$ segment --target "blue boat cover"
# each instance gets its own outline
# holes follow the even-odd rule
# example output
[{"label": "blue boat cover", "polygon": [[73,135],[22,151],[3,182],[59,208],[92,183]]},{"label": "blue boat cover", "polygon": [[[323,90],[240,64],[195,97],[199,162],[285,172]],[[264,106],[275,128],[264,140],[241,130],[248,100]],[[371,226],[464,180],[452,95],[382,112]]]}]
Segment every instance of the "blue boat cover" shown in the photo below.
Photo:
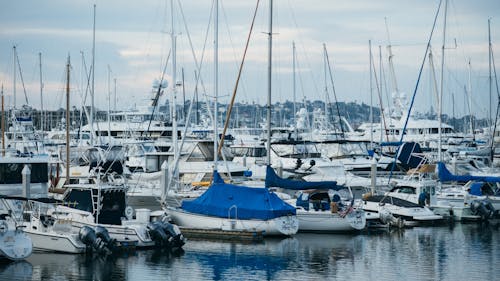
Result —
[{"label": "blue boat cover", "polygon": [[184,200],[180,208],[188,212],[210,216],[225,218],[252,219],[268,220],[283,216],[296,214],[295,208],[282,200],[274,193],[270,192],[267,188],[240,186],[241,185],[226,184],[217,172],[214,172],[214,178],[213,182],[206,192],[196,199],[188,201]]},{"label": "blue boat cover", "polygon": [[488,182],[500,182],[500,177],[490,176],[483,176],[461,175],[454,175],[448,170],[443,162],[438,162],[438,176],[440,181],[443,182],[455,181],[458,182],[479,181]]},{"label": "blue boat cover", "polygon": [[479,196],[483,196],[481,188],[482,187],[484,183],[482,182],[475,182],[470,185],[470,189],[469,193],[472,195]]},{"label": "blue boat cover", "polygon": [[278,187],[286,189],[296,190],[319,189],[327,189],[340,190],[346,188],[342,186],[337,186],[337,181],[326,181],[312,182],[292,180],[284,179],[278,176],[275,172],[273,168],[268,165],[266,169],[266,173],[265,186],[269,188],[270,187]]}]

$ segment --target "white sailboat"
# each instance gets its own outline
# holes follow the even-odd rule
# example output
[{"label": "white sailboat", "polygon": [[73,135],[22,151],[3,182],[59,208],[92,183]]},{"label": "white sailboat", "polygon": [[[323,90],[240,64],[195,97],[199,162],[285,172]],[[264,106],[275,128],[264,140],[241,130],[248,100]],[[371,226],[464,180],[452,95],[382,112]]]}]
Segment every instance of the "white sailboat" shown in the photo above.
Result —
[{"label": "white sailboat", "polygon": [[[183,227],[207,230],[261,232],[265,235],[294,235],[298,229],[298,223],[295,208],[286,203],[275,194],[266,188],[249,187],[224,183],[217,170],[218,146],[217,121],[217,99],[215,103],[214,126],[214,166],[213,181],[210,187],[198,198],[190,201],[184,200],[179,208],[169,207],[165,209],[174,222]],[[215,1],[215,54],[215,75],[214,92],[217,97],[218,87],[218,50],[217,46],[218,38],[218,1]],[[270,16],[270,28],[272,31],[272,16]],[[270,46],[272,32],[269,32]],[[270,5],[272,14],[272,0]]]}]

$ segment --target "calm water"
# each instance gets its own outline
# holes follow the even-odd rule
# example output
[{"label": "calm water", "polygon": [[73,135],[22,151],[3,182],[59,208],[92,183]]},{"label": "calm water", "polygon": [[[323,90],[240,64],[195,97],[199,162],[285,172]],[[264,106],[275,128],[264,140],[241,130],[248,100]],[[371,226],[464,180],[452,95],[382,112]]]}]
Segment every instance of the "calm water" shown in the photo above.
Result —
[{"label": "calm water", "polygon": [[267,239],[261,243],[247,244],[239,243],[189,240],[184,249],[184,253],[174,256],[152,251],[139,251],[126,255],[104,260],[75,255],[45,254],[33,254],[27,261],[0,265],[0,280],[138,280],[142,281],[161,280],[338,280],[500,280],[500,230],[498,226],[481,226],[474,224],[464,225],[458,224],[450,227],[417,227],[400,231],[373,232],[354,235],[310,234],[298,234],[294,238],[280,239]]}]

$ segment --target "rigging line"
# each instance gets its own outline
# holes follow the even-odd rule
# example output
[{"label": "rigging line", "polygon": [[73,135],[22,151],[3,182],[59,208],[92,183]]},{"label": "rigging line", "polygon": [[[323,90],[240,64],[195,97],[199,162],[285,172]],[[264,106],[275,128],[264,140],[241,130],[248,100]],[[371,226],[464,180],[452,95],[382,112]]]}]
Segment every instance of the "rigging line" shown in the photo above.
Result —
[{"label": "rigging line", "polygon": [[[204,59],[205,52],[208,40],[209,30],[210,24],[207,25],[207,29],[206,30],[204,43],[200,60],[200,62],[198,62],[194,49],[192,41],[189,30],[187,26],[187,22],[181,5],[180,0],[178,0],[178,3],[181,14],[188,39],[193,58],[195,62],[196,69],[198,73],[195,85],[195,89],[198,85],[199,82],[203,90],[203,97],[205,98],[205,102],[207,109],[208,114],[211,120],[214,120],[208,99],[206,93],[206,89],[202,78],[201,77],[201,71]],[[212,21],[214,6],[215,2],[212,1],[211,11],[210,9],[209,23]]]},{"label": "rigging line", "polygon": [[334,97],[336,105],[336,108],[339,120],[339,124],[343,138],[345,138],[345,132],[341,122],[341,116],[339,107],[339,103],[337,97],[334,83],[333,78],[333,76],[330,63],[328,52],[326,49],[326,45],[325,47],[325,50],[326,58],[328,66],[328,70],[330,79],[332,84],[332,90]]},{"label": "rigging line", "polygon": [[[146,132],[149,132],[152,121],[154,117],[155,110],[158,105],[158,101],[162,91],[162,87],[161,86],[164,80],[164,78],[168,64],[170,58],[171,52],[171,50],[169,50],[163,71],[159,82],[158,89],[153,102],[153,106],[151,114],[149,119],[148,126]],[[145,131],[141,131],[141,137],[144,132]],[[173,87],[175,87],[175,81],[172,82],[174,83]],[[178,137],[176,136],[171,136],[174,137]]]},{"label": "rigging line", "polygon": [[[228,23],[227,14],[225,10],[223,5],[223,1],[221,1],[220,4],[222,12],[225,22],[228,33],[229,40],[232,48],[233,50],[233,58],[235,62],[235,66],[238,67],[238,60],[236,52],[235,54],[235,49],[233,40],[231,36],[230,29]],[[244,81],[242,83],[242,90],[246,97],[245,85],[243,85]]]},{"label": "rigging line", "polygon": [[[297,22],[294,10],[291,5],[290,0],[288,0],[288,6],[290,9],[292,20],[300,38],[306,38],[306,36],[303,36],[301,30],[298,25]],[[308,53],[303,41],[299,41],[300,44],[303,52],[306,58],[306,64],[309,69],[313,69],[313,68],[310,63],[310,62],[314,60],[310,59],[309,58]],[[320,91],[318,88],[319,83],[314,82],[313,85],[316,93],[320,93]],[[314,81],[316,80],[315,77],[312,72],[310,72],[311,76],[311,80]]]},{"label": "rigging line", "polygon": [[248,34],[242,59],[241,64],[240,63],[238,74],[229,106],[226,114],[226,118],[222,134],[220,140],[220,144],[218,148],[218,153],[221,153],[222,148],[224,144],[224,137],[226,133],[229,124],[229,120],[231,115],[238,88],[239,83],[245,60],[253,29],[258,9],[260,1],[261,0],[257,0],[256,5],[251,24],[250,29]]},{"label": "rigging line", "polygon": [[[303,82],[301,73],[299,70],[299,73],[300,87],[302,94],[302,102],[306,111],[306,119],[308,127],[310,127],[311,123],[310,125],[309,114],[308,105],[306,101],[305,91],[304,86],[304,82]],[[296,62],[297,68],[301,68],[298,58],[296,58]],[[297,112],[294,112],[294,114],[297,114]],[[294,124],[295,127],[298,124]]]},{"label": "rigging line", "polygon": [[29,105],[28,99],[27,95],[24,81],[22,73],[22,71],[18,55],[17,51],[15,51],[16,61],[19,68],[19,73],[22,85],[25,98],[27,106],[28,105]]},{"label": "rigging line", "polygon": [[[430,47],[432,38],[435,30],[437,20],[440,10],[442,4],[442,0],[440,0],[439,4],[434,20],[425,51],[422,62],[420,67],[418,76],[415,87],[407,114],[404,125],[401,132],[400,143],[402,143],[408,123],[413,105],[420,81],[422,73]],[[391,179],[396,165],[396,160],[398,155],[401,148],[401,144],[397,149],[396,153],[395,153],[393,162],[391,166],[391,170],[388,181],[389,183]]]},{"label": "rigging line", "polygon": [[[382,117],[382,121],[384,126],[384,131],[388,130],[387,129],[387,126],[383,108],[382,100],[382,96],[378,78],[375,65],[374,62],[373,58],[371,61],[371,65],[370,67],[372,68],[374,75],[376,87],[380,105],[380,109]],[[388,143],[389,139],[389,138],[387,134],[385,134],[386,136],[386,140]],[[371,55],[371,51],[370,49],[370,53]],[[372,126],[373,128],[373,123]]]},{"label": "rigging line", "polygon": [[[85,53],[81,52],[82,56],[82,62],[84,70],[84,73],[87,80],[85,92],[83,97],[82,110],[80,113],[80,124],[78,132],[78,137],[80,138],[81,131],[81,127],[83,120],[83,112],[87,118],[87,120],[90,120],[90,114],[88,110],[85,106],[88,93],[89,93],[90,85],[90,81],[91,77],[90,73],[91,70],[92,72],[92,64],[90,67],[90,71],[88,71],[87,72],[87,67],[85,59],[84,54]],[[90,130],[91,134],[93,134],[93,131],[91,127]]]},{"label": "rigging line", "polygon": [[497,93],[497,108],[494,126],[491,139],[491,163],[493,162],[494,152],[494,134],[496,130],[500,105],[500,95],[498,83],[498,79],[494,59],[493,51],[491,43],[490,44],[490,49],[492,65],[493,70],[495,78],[495,82]]}]

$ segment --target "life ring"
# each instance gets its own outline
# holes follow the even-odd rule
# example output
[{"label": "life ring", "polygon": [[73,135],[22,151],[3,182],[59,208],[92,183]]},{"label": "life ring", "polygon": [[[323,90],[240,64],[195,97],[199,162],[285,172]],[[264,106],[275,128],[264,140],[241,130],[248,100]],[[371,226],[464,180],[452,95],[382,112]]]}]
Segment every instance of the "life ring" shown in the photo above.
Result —
[{"label": "life ring", "polygon": [[133,218],[134,211],[133,207],[129,206],[127,206],[124,211],[125,215],[125,216],[128,220],[132,220]]}]

